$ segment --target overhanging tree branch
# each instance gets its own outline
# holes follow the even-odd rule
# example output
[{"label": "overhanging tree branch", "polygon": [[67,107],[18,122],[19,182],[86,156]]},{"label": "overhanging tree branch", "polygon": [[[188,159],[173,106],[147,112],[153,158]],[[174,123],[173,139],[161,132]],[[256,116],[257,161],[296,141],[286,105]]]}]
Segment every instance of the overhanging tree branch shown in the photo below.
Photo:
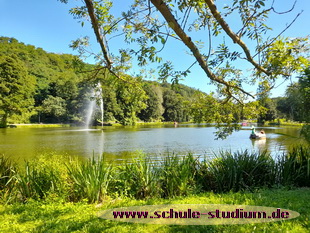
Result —
[{"label": "overhanging tree branch", "polygon": [[269,76],[271,75],[271,73],[265,69],[256,62],[251,55],[250,51],[247,47],[245,43],[242,41],[240,37],[233,32],[227,23],[221,15],[217,9],[216,5],[214,4],[213,0],[205,0],[205,1],[209,8],[213,16],[223,29],[226,33],[233,41],[233,42],[238,44],[243,50],[246,55],[247,59],[255,68]]},{"label": "overhanging tree branch", "polygon": [[216,76],[210,69],[202,54],[200,52],[196,45],[192,42],[191,38],[186,34],[177,21],[166,4],[161,0],[151,0],[152,3],[162,15],[164,17],[168,24],[174,31],[182,41],[191,51],[201,67],[205,72],[210,79],[216,82],[224,85],[227,87],[234,88],[253,98],[255,97],[238,86],[230,84],[230,83]]},{"label": "overhanging tree branch", "polygon": [[104,36],[100,33],[99,24],[97,18],[95,14],[94,6],[93,5],[92,0],[84,0],[85,4],[86,4],[87,8],[91,21],[92,26],[98,42],[99,43],[105,59],[107,66],[108,69],[111,69],[112,65],[112,63],[109,57],[107,45],[105,43]]}]

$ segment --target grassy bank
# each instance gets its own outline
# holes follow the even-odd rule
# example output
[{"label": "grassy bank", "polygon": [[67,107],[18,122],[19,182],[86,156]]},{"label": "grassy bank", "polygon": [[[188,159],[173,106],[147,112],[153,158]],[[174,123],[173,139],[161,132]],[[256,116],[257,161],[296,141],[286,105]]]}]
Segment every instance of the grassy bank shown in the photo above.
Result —
[{"label": "grassy bank", "polygon": [[8,126],[8,127],[13,128],[46,128],[63,127],[70,127],[70,125],[68,124],[11,124],[9,125]]},{"label": "grassy bank", "polygon": [[286,126],[295,126],[302,127],[305,123],[293,121],[288,120],[284,119],[276,119],[272,121],[266,121],[265,120],[264,125],[271,125]]},{"label": "grassy bank", "polygon": [[[0,225],[0,232],[127,232],[131,231],[146,232],[246,232],[305,232],[309,228],[310,206],[309,202],[310,194],[310,147],[297,146],[287,153],[274,160],[268,153],[251,153],[247,151],[232,153],[228,151],[220,153],[212,159],[203,159],[192,156],[179,157],[172,155],[168,156],[162,161],[154,162],[144,155],[132,162],[116,166],[106,162],[103,157],[84,160],[70,157],[47,154],[27,162],[21,167],[17,167],[5,156],[0,157]],[[288,209],[299,212],[301,216],[293,220],[282,222],[240,225],[236,226],[176,226],[121,223],[98,218],[96,214],[101,210],[124,206],[166,204],[238,204],[264,206]]]},{"label": "grassy bank", "polygon": [[[310,202],[309,204],[310,193],[310,189],[302,188],[304,189],[287,190],[281,189],[273,190],[262,190],[253,193],[243,192],[219,194],[215,194],[211,192],[197,195],[192,195],[185,197],[178,197],[166,199],[159,199],[137,200],[127,198],[107,199],[100,205],[88,204],[85,202],[72,203],[50,198],[46,200],[36,201],[31,200],[26,204],[17,203],[10,205],[0,205],[0,232],[87,232],[293,232],[291,233],[307,232],[310,228]],[[262,206],[268,206],[293,210],[299,212],[300,216],[293,220],[268,223],[237,225],[198,226],[156,225],[133,223],[122,223],[98,218],[97,213],[101,210],[127,206],[148,205],[153,205],[155,204],[240,204]]]}]

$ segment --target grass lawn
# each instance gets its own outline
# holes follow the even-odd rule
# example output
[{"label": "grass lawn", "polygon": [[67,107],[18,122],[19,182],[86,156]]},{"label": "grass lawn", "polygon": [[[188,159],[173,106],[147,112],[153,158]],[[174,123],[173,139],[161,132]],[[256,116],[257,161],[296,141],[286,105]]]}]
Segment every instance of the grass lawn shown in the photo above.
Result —
[{"label": "grass lawn", "polygon": [[[84,202],[72,203],[55,200],[50,199],[43,201],[30,201],[26,204],[17,203],[10,205],[0,205],[0,232],[105,232],[235,232],[299,232],[310,232],[310,188],[303,188],[301,189],[286,190],[284,189],[262,190],[252,193],[244,192],[220,194],[208,193],[183,197],[178,197],[171,199],[153,199],[140,201],[131,199],[123,199],[107,200],[103,203],[98,205]],[[159,204],[237,204],[263,206],[281,208],[296,211],[301,215],[297,218],[292,220],[267,223],[236,225],[200,226],[195,226],[185,225],[181,226],[175,225],[157,225],[133,223],[123,223],[102,219],[97,217],[97,213],[101,210],[127,206],[148,205],[156,205]]]},{"label": "grass lawn", "polygon": [[70,127],[70,125],[68,124],[9,124],[9,127],[14,128],[48,128],[65,127]]}]

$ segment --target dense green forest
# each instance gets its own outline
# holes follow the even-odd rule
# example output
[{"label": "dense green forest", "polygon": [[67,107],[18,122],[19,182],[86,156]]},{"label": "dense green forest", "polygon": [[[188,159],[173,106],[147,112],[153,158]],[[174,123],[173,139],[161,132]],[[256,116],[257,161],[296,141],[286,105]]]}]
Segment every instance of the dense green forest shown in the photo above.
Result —
[{"label": "dense green forest", "polygon": [[262,123],[266,121],[273,121],[281,119],[299,122],[310,123],[310,68],[308,68],[298,77],[298,81],[290,84],[287,88],[284,97],[269,98],[267,94],[258,98],[260,105],[265,108],[265,113],[258,116],[258,121]]},{"label": "dense green forest", "polygon": [[[94,93],[100,93],[104,104],[104,122],[118,122],[124,125],[132,125],[139,121],[149,122],[156,121],[175,121],[182,122],[186,121],[201,122],[239,122],[244,119],[258,118],[260,122],[273,120],[280,118],[297,121],[309,121],[310,91],[310,71],[306,70],[297,83],[292,84],[287,90],[285,97],[269,98],[268,93],[254,101],[239,107],[232,102],[224,103],[214,94],[207,94],[181,84],[172,85],[166,82],[145,81],[139,76],[134,77],[120,73],[116,76],[101,67],[84,63],[76,56],[65,54],[59,54],[49,53],[40,48],[30,45],[26,45],[13,38],[0,37],[0,117],[2,126],[12,123],[68,123],[81,125],[85,124],[86,112],[91,101],[99,101],[99,96],[95,97]],[[93,124],[98,124],[100,112],[98,108],[93,115]]]}]

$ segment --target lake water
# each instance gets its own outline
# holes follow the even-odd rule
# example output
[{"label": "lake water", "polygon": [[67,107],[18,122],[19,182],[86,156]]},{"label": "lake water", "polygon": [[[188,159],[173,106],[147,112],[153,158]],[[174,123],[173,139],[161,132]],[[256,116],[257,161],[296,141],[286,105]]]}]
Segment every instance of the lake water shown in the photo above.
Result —
[{"label": "lake water", "polygon": [[4,154],[16,160],[20,160],[27,159],[39,154],[46,153],[67,154],[75,156],[90,157],[93,155],[99,155],[105,152],[107,159],[117,161],[130,159],[137,155],[132,152],[142,151],[151,156],[161,157],[166,155],[166,152],[175,153],[179,155],[184,155],[190,152],[196,155],[207,156],[212,156],[214,152],[221,150],[229,150],[233,151],[242,150],[262,150],[267,149],[274,155],[284,151],[293,144],[304,142],[299,136],[300,127],[258,127],[257,130],[264,129],[267,136],[267,140],[252,140],[248,138],[251,132],[250,127],[244,127],[239,131],[235,132],[225,140],[214,140],[214,136],[215,128],[204,125],[185,124],[181,124],[176,128],[172,125],[150,126],[126,127],[105,127],[101,129],[61,128],[14,128],[0,129],[0,154]]}]

